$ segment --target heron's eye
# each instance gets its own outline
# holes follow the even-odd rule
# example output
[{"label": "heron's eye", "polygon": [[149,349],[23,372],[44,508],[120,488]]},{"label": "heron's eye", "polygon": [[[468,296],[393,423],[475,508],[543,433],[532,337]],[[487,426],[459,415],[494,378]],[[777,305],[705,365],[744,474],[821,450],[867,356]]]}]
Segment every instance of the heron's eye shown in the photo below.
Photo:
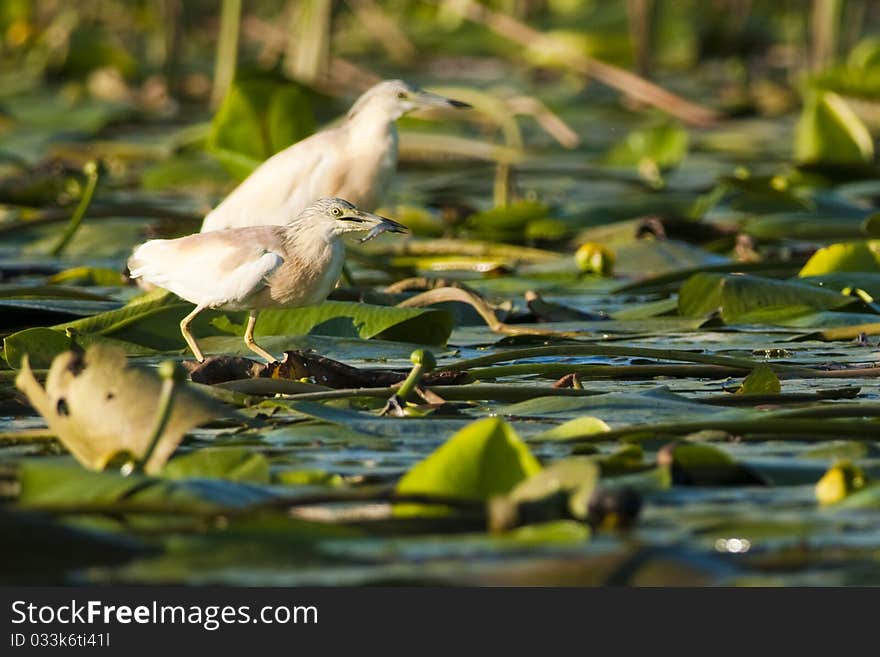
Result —
[{"label": "heron's eye", "polygon": [[332,215],[336,217],[340,217],[342,215],[342,211],[337,207],[334,207],[331,211]]},{"label": "heron's eye", "polygon": [[407,93],[405,92],[399,92],[397,96],[399,100],[405,100],[407,97]]}]

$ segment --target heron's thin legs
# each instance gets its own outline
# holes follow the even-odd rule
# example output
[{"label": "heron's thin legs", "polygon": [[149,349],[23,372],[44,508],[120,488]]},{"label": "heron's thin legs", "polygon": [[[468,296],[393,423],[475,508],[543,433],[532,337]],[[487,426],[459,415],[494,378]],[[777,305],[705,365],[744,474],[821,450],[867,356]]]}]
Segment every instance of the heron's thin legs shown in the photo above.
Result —
[{"label": "heron's thin legs", "polygon": [[196,341],[188,329],[190,325],[197,315],[205,309],[206,305],[197,305],[193,311],[181,320],[180,325],[181,332],[187,344],[198,362],[204,362],[204,356]]},{"label": "heron's thin legs", "polygon": [[250,311],[248,321],[244,336],[245,342],[248,348],[267,360],[268,363],[274,363],[277,359],[257,344],[254,339],[253,334],[258,312],[254,311]]}]

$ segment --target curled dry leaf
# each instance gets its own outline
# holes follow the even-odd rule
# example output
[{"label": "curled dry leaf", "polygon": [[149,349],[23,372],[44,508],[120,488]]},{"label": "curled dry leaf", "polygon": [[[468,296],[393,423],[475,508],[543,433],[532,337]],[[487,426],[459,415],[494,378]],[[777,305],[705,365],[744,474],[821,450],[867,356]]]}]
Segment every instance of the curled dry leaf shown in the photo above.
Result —
[{"label": "curled dry leaf", "polygon": [[567,388],[582,389],[583,387],[579,377],[578,377],[577,373],[573,373],[563,376],[552,384],[551,388]]},{"label": "curled dry leaf", "polygon": [[234,380],[261,377],[267,366],[246,357],[221,355],[223,356],[210,356],[201,363],[194,361],[187,361],[182,364],[189,372],[191,381],[209,385]]},{"label": "curled dry leaf", "polygon": [[[15,384],[27,397],[31,404],[43,417],[54,434],[84,467],[101,471],[115,455],[128,452],[136,459],[143,459],[150,444],[154,427],[162,382],[155,372],[127,364],[124,351],[95,344],[83,354],[70,351],[61,354],[55,358],[47,375],[45,389],[37,381],[25,357]],[[179,384],[174,393],[170,417],[145,467],[146,473],[155,473],[166,463],[187,431],[214,418],[229,413],[220,404]]]}]

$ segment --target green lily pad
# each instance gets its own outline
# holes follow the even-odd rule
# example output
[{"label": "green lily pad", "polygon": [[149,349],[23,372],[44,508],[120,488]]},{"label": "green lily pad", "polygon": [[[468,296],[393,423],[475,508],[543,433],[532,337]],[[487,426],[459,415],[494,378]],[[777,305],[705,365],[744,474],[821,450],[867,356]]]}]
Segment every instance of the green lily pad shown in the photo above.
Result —
[{"label": "green lily pad", "polygon": [[782,281],[747,275],[728,275],[712,273],[701,273],[693,276],[684,283],[679,293],[679,313],[685,317],[707,316],[717,311],[726,323],[746,322],[760,319],[762,323],[773,323],[774,318],[784,318],[806,314],[812,311],[836,310],[855,304],[857,300],[833,291],[820,289],[798,281]]},{"label": "green lily pad", "polygon": [[808,163],[859,164],[872,161],[874,152],[872,138],[864,124],[840,96],[831,92],[816,92],[809,97],[806,103],[799,123],[795,140],[795,156],[798,161]]},{"label": "green lily pad", "polygon": [[[396,485],[397,494],[420,494],[480,501],[485,501],[494,495],[504,494],[520,482],[541,470],[541,466],[509,425],[499,418],[485,418],[466,426],[424,460],[415,465]],[[398,505],[394,512],[403,515],[422,514],[426,509],[412,505]]]},{"label": "green lily pad", "polygon": [[615,166],[643,166],[646,161],[653,163],[659,170],[666,170],[679,164],[687,155],[689,143],[689,137],[687,131],[677,124],[670,122],[631,132],[620,142],[613,147],[606,157],[606,163]]},{"label": "green lily pad", "polygon": [[781,394],[781,385],[777,376],[771,367],[763,364],[756,367],[744,380],[742,385],[736,393],[745,395],[754,394]]},{"label": "green lily pad", "polygon": [[147,508],[154,508],[157,513],[169,509],[187,509],[195,512],[242,508],[273,499],[277,495],[267,488],[241,482],[197,478],[176,480],[138,475],[125,476],[112,472],[91,472],[66,459],[45,459],[26,463],[20,473],[20,503],[26,507],[78,508],[83,507],[114,509],[114,505],[126,503]]},{"label": "green lily pad", "polygon": [[173,458],[160,471],[160,476],[170,479],[203,478],[215,478],[259,484],[269,484],[269,461],[261,454],[244,447],[217,447],[215,448],[205,448]]}]

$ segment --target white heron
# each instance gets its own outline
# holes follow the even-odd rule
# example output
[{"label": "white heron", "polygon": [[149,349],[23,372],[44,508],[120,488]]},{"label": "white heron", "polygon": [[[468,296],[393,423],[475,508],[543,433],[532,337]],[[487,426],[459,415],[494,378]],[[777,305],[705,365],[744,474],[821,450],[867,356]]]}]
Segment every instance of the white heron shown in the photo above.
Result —
[{"label": "white heron", "polygon": [[137,247],[128,261],[130,275],[168,290],[197,306],[180,323],[181,334],[199,362],[205,359],[189,328],[196,316],[205,309],[248,310],[249,314],[244,340],[247,347],[271,363],[275,358],[254,342],[253,332],[259,310],[273,308],[292,308],[318,304],[324,301],[337,282],[344,262],[345,248],[341,238],[347,232],[370,231],[363,241],[383,232],[405,232],[406,228],[395,221],[357,209],[351,202],[338,198],[323,198],[312,204],[283,226],[253,226],[200,233],[169,240],[151,240]]},{"label": "white heron", "polygon": [[201,232],[256,225],[283,225],[288,217],[297,215],[319,198],[329,197],[345,198],[361,209],[372,211],[378,206],[396,168],[398,149],[398,137],[395,121],[408,112],[421,108],[436,107],[467,108],[468,104],[424,91],[401,80],[388,80],[373,86],[356,101],[341,125],[317,133],[277,153],[262,164],[205,217]]}]

